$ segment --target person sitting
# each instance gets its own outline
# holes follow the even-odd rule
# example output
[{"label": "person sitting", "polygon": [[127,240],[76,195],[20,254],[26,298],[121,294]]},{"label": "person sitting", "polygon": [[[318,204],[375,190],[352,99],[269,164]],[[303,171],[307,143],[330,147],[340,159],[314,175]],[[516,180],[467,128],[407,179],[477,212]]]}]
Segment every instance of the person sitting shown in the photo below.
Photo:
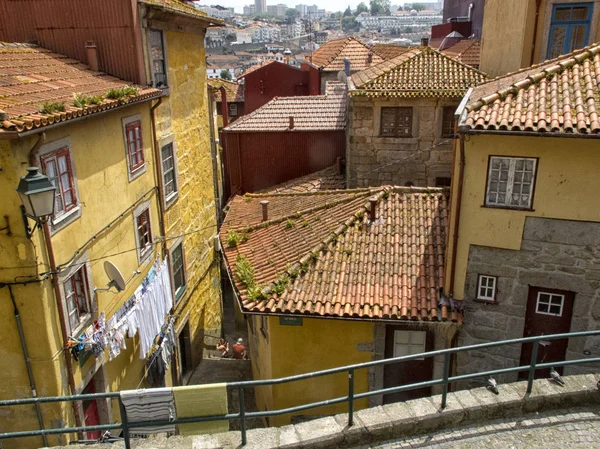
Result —
[{"label": "person sitting", "polygon": [[232,355],[234,359],[242,359],[246,358],[246,349],[244,345],[243,344],[243,339],[239,338],[232,348]]},{"label": "person sitting", "polygon": [[221,338],[218,343],[216,349],[221,352],[221,357],[224,358],[228,358],[229,356],[229,344],[225,339]]}]

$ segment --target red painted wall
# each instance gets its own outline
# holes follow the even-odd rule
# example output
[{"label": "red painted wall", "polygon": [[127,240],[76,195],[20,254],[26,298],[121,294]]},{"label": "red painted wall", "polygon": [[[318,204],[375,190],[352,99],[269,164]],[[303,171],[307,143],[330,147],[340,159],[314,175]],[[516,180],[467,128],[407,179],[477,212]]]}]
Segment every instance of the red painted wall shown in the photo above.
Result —
[{"label": "red painted wall", "polygon": [[316,76],[310,71],[298,69],[289,65],[277,62],[273,62],[251,72],[244,77],[244,89],[245,113],[248,114],[261,107],[275,97],[282,97],[316,95],[314,89],[310,89],[310,80]]},{"label": "red painted wall", "polygon": [[333,165],[338,157],[344,157],[345,153],[346,141],[344,131],[314,131],[295,132],[223,132],[222,137],[225,141],[225,177],[229,182],[229,195],[253,192],[271,187],[298,177],[303,176]]}]

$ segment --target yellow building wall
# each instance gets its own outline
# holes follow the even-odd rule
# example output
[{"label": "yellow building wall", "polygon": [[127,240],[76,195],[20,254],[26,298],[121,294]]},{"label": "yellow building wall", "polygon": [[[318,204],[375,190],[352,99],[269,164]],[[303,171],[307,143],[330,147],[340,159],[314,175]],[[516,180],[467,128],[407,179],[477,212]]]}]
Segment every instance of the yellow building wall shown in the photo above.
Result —
[{"label": "yellow building wall", "polygon": [[[301,326],[280,325],[278,317],[269,317],[270,364],[272,378],[278,378],[357,363],[372,361],[372,353],[368,351],[358,351],[358,344],[373,343],[373,324],[369,322],[342,320],[309,318],[303,317]],[[272,409],[279,409],[346,396],[348,392],[348,373],[341,373],[336,375],[332,375],[278,385],[272,387]],[[348,403],[308,410],[299,413],[270,418],[269,425],[276,426],[290,424],[293,415],[327,415],[348,412]],[[355,371],[355,393],[368,391],[368,369]],[[355,401],[355,410],[368,407],[368,399]],[[259,360],[263,373],[269,373],[266,365],[269,361],[269,356]]]},{"label": "yellow building wall", "polygon": [[[271,338],[270,329],[275,323],[276,318],[270,318],[266,316],[250,315],[247,317],[249,330],[248,334],[249,340],[251,365],[252,367],[253,379],[272,379],[272,360]],[[254,389],[256,405],[259,411],[269,410],[273,410],[273,393],[272,386],[261,386]]]},{"label": "yellow building wall", "polygon": [[[56,264],[66,263],[79,247],[148,192],[153,236],[160,235],[156,191],[152,191],[155,183],[149,103],[144,103],[46,131],[45,145],[65,137],[70,137],[76,183],[82,212],[80,217],[52,235]],[[50,280],[41,283],[12,287],[20,311],[39,396],[70,395],[56,301]],[[34,276],[49,270],[42,232],[37,230],[30,241],[25,236],[19,209],[20,201],[14,189],[28,164],[28,153],[38,138],[34,136],[12,141],[0,141],[0,189],[3,199],[0,203],[0,216],[9,215],[12,237],[0,232],[0,282],[11,282],[18,276]],[[109,260],[118,266],[127,280],[137,269],[143,273],[133,277],[123,292],[98,292],[94,298],[98,314],[105,311],[107,320],[128,299],[143,279],[156,255],[139,267],[137,255],[134,220],[132,210],[91,244],[86,251],[91,262],[92,286],[104,288],[109,281],[103,269],[104,260]],[[0,355],[5,368],[0,371],[0,398],[32,397],[8,291],[0,288]],[[128,348],[110,363],[106,355],[106,387],[112,391],[136,387],[144,374],[144,361],[140,359],[137,338],[127,340]],[[141,114],[146,173],[129,182],[121,119],[137,114]],[[12,410],[2,417],[2,431],[33,429],[39,428],[34,408],[28,406]],[[43,411],[46,427],[57,427],[63,423],[74,424],[70,402],[60,406],[43,405]],[[100,365],[92,355],[83,366],[73,360],[74,380],[79,393]],[[5,443],[6,448],[39,447],[41,438]],[[113,416],[119,413],[113,406]],[[50,441],[61,442],[53,436]]]},{"label": "yellow building wall", "polygon": [[[188,319],[192,343],[192,366],[197,365],[201,361],[204,345],[215,345],[221,333],[221,299],[219,261],[212,239],[217,234],[212,163],[210,141],[206,76],[206,66],[203,35],[165,31],[164,36],[166,44],[168,67],[168,80],[170,94],[156,110],[157,136],[159,142],[173,135],[178,162],[179,198],[165,210],[166,235],[170,236],[186,234],[183,238],[187,290],[179,301],[175,311],[177,316],[176,327],[179,331]],[[168,240],[169,250],[180,241]]]},{"label": "yellow building wall", "polygon": [[[516,250],[520,249],[525,220],[527,216],[600,222],[600,209],[591,205],[598,204],[600,155],[597,139],[552,138],[488,135],[472,135],[465,142],[465,166],[455,278],[454,298],[463,299],[469,248],[470,244]],[[502,156],[539,157],[533,202],[533,211],[524,211],[483,207],[485,195],[489,155]],[[452,202],[452,221],[456,219],[457,188],[454,188]],[[455,173],[458,180],[458,157],[455,161]],[[449,276],[446,277],[446,289],[449,289]],[[451,244],[446,254],[451,255]]]}]

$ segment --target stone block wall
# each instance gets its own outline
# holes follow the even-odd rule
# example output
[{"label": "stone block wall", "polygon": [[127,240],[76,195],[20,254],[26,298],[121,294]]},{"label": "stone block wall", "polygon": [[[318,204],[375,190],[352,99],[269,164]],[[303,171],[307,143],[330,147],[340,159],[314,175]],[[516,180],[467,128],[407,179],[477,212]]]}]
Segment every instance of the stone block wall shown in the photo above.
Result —
[{"label": "stone block wall", "polygon": [[[451,178],[452,142],[449,138],[442,138],[442,114],[444,106],[458,106],[459,99],[414,98],[410,99],[351,97],[348,112],[349,122],[347,128],[346,175],[349,188],[386,185],[404,185],[411,183],[416,186],[436,186],[436,178]],[[413,107],[413,118],[412,137],[408,138],[380,137],[381,107]],[[427,149],[435,145],[435,148]]]},{"label": "stone block wall", "polygon": [[[523,337],[528,297],[529,286],[548,288],[575,292],[570,332],[598,329],[600,324],[600,223],[528,217],[525,223],[521,247],[518,251],[478,246],[470,246],[465,291],[465,314],[464,326],[459,335],[459,346]],[[457,359],[458,374],[519,366],[522,345],[513,345],[460,354]],[[590,357],[597,357],[600,352],[600,337],[570,339],[566,355],[567,359],[579,359],[587,357],[584,352],[590,351]],[[487,303],[475,301],[478,274],[497,276],[497,303]],[[565,367],[565,374],[597,372],[598,364]],[[517,373],[499,376],[499,380],[510,381],[517,379]]]}]

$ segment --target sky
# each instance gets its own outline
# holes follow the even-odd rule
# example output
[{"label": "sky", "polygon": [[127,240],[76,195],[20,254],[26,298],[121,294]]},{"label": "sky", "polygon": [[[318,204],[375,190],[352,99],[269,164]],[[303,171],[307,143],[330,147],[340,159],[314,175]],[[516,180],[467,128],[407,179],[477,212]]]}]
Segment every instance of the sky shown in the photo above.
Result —
[{"label": "sky", "polygon": [[[287,4],[291,8],[298,4],[316,5],[329,11],[344,11],[349,5],[353,10],[362,0],[286,0],[267,0],[267,5],[273,5],[281,3]],[[202,1],[202,4],[218,4],[225,7],[234,7],[236,12],[242,13],[244,5],[254,4],[254,0],[211,0],[209,1]],[[403,5],[405,3],[413,3],[419,0],[410,0],[406,1],[400,0],[392,0],[391,4]],[[363,0],[365,4],[369,4],[369,0]]]}]

